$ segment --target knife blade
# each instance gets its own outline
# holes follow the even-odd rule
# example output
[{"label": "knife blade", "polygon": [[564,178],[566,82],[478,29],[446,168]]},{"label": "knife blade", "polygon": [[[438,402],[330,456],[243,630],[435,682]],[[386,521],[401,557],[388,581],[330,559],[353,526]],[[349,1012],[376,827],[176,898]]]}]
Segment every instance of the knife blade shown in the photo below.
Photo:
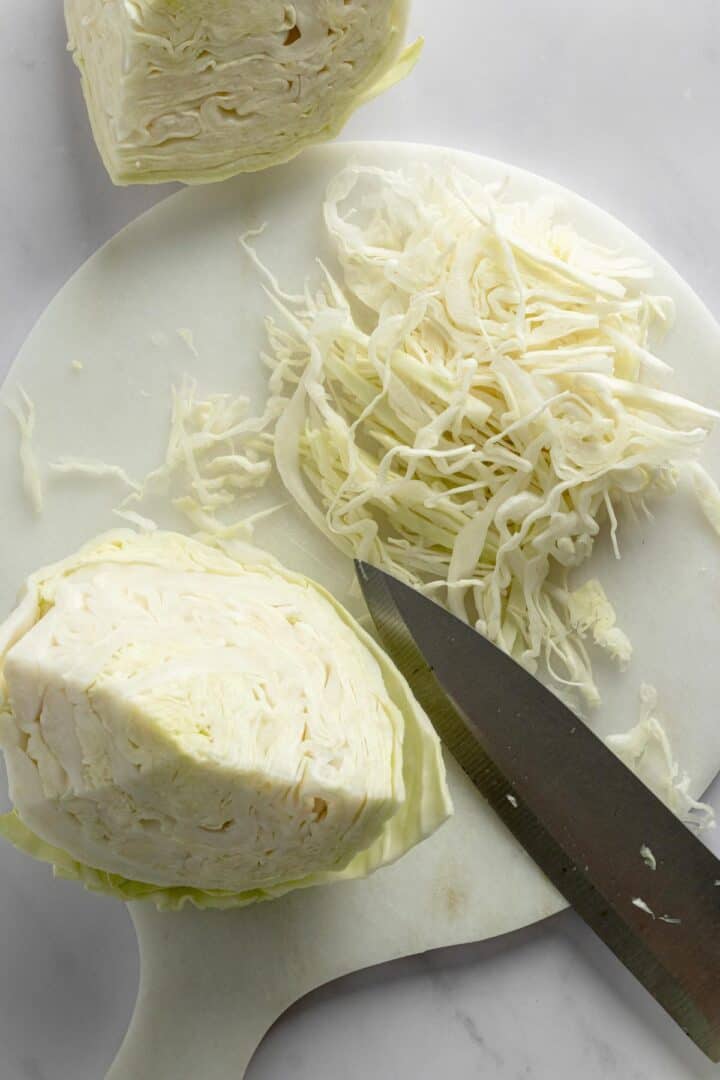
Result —
[{"label": "knife blade", "polygon": [[[383,645],[409,683],[446,746],[506,826],[576,911],[711,1060],[720,1062],[720,862],[569,708],[517,663],[471,627],[417,591],[364,562],[356,561],[358,580]],[[650,848],[657,864],[653,871],[640,850]]]}]

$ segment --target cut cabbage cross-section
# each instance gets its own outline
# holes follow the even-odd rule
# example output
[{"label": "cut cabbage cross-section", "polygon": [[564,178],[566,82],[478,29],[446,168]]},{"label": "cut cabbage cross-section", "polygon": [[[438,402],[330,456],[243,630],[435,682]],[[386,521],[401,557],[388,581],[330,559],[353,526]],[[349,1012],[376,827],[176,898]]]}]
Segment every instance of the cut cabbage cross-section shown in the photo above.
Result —
[{"label": "cut cabbage cross-section", "polygon": [[371,639],[321,588],[287,571],[255,549],[241,547],[238,558],[176,534],[119,532],[103,536],[71,558],[31,577],[26,597],[0,633],[5,751],[16,818],[5,823],[6,835],[28,847],[26,830],[61,853],[40,852],[59,866],[81,864],[77,874],[90,883],[112,885],[109,875],[119,875],[121,896],[140,882],[163,904],[190,899],[238,904],[306,884],[365,874],[398,856],[441,824],[450,809],[437,737],[403,681]]},{"label": "cut cabbage cross-section", "polygon": [[419,52],[419,43],[401,54],[408,0],[254,0],[66,0],[66,16],[71,48],[79,68],[96,142],[112,180],[120,184],[179,180],[191,183],[218,179],[285,161],[307,145],[336,135],[355,107],[404,76],[412,67]]}]

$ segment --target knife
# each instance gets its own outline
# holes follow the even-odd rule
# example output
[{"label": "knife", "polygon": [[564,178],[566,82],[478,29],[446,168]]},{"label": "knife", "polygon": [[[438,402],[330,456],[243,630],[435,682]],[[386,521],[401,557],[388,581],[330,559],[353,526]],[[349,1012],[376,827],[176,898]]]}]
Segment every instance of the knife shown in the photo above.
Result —
[{"label": "knife", "polygon": [[[499,817],[569,903],[712,1061],[720,1061],[720,862],[565,704],[516,662],[472,628],[417,591],[364,562],[356,561],[358,580],[383,645],[406,678],[444,743]],[[653,871],[640,850],[650,848],[657,864]]]}]

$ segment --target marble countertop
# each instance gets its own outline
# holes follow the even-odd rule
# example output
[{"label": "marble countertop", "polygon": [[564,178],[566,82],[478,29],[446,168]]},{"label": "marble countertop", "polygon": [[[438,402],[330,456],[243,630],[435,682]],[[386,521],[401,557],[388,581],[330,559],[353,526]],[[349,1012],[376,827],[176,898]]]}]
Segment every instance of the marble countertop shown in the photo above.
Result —
[{"label": "marble countertop", "polygon": [[[504,159],[573,187],[623,220],[669,259],[714,311],[720,312],[718,176],[717,102],[720,89],[720,8],[715,0],[689,0],[679,7],[650,0],[614,0],[580,6],[572,0],[509,0],[505,4],[415,0],[412,30],[427,37],[425,56],[413,78],[356,115],[343,137],[397,139],[442,143]],[[294,1007],[267,1036],[248,1072],[250,1080],[292,1076],[297,1080],[434,1077],[558,1080],[701,1080],[717,1073],[579,920],[570,912],[493,942],[438,952],[371,970],[324,988]],[[4,168],[0,172],[0,377],[40,312],[69,275],[105,240],[172,188],[113,189],[92,144],[75,70],[66,52],[60,0],[4,0],[0,49]],[[124,908],[51,879],[45,868],[4,847],[0,888],[3,963],[0,972],[0,1073],[4,1080],[96,1080],[104,1074],[124,1034],[136,994],[138,963],[133,929]],[[720,783],[709,796],[720,810]]]}]

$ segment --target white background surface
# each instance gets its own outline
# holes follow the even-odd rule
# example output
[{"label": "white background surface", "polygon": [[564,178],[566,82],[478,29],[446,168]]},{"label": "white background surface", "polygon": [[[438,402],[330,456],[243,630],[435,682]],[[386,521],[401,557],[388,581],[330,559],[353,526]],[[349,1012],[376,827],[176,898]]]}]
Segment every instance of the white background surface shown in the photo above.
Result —
[{"label": "white background surface", "polygon": [[[416,139],[475,150],[541,172],[575,189],[616,214],[667,256],[714,311],[720,311],[720,284],[714,263],[720,229],[716,208],[719,158],[716,113],[720,80],[720,11],[715,0],[688,0],[681,6],[653,0],[608,0],[603,5],[509,0],[498,6],[472,0],[416,0],[413,28],[427,36],[426,55],[410,81],[359,113],[346,130],[346,137]],[[318,992],[293,1009],[267,1038],[249,1071],[250,1080],[352,1078],[508,1077],[679,1080],[717,1075],[572,914],[491,943],[443,952],[364,973]],[[166,193],[165,189],[114,189],[104,175],[90,138],[75,72],[66,54],[59,0],[5,0],[0,18],[3,167],[0,171],[0,374],[47,302],[77,266],[116,230]],[[0,1077],[4,1080],[88,1080],[101,1077],[122,1037],[134,999],[137,971],[134,936],[124,909],[64,883],[52,883],[44,869],[4,849],[0,921]]]}]

